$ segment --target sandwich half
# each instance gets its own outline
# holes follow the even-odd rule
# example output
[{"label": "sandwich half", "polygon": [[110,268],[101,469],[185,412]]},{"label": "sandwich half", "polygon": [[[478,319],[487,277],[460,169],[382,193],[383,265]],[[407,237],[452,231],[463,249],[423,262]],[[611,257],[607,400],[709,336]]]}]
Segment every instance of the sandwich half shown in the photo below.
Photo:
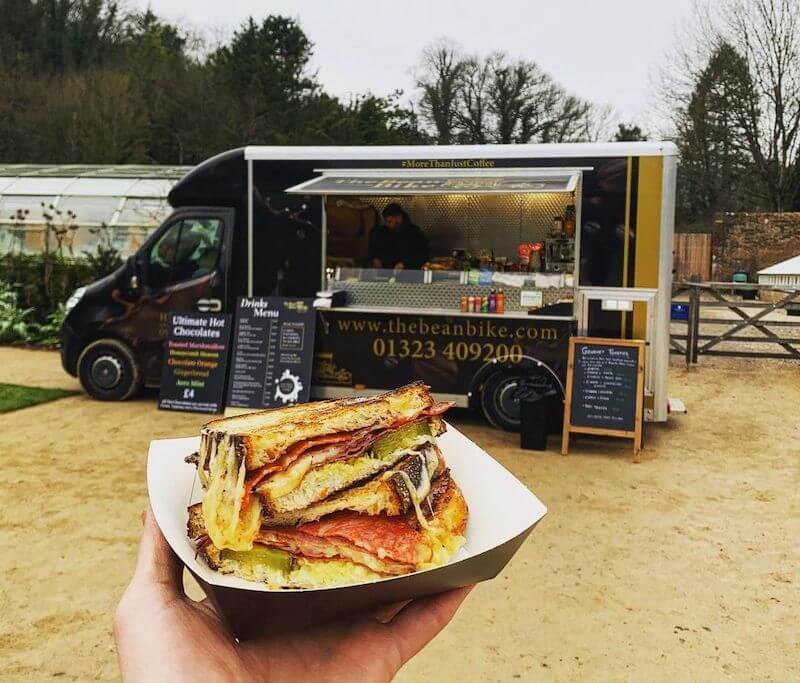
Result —
[{"label": "sandwich half", "polygon": [[[362,580],[364,571],[387,576],[447,561],[462,542],[468,507],[448,472],[435,438],[446,429],[441,417],[451,404],[436,404],[424,383],[415,383],[378,396],[306,404],[211,421],[202,429],[200,450],[189,459],[196,463],[204,490],[202,503],[190,509],[189,530],[211,567],[243,576],[255,576],[252,558],[274,557],[276,552],[292,555],[290,575],[284,571],[277,585],[322,585],[308,573],[336,561],[352,568],[351,581]],[[404,553],[393,558],[386,554],[394,539],[406,538]],[[355,541],[342,532],[342,528],[357,530]],[[381,543],[371,548],[367,538],[377,539]],[[302,543],[288,532],[294,528]]]},{"label": "sandwich half", "polygon": [[337,511],[316,521],[293,526],[265,526],[260,529],[250,550],[239,551],[215,547],[206,533],[201,503],[189,508],[189,533],[200,554],[213,569],[248,580],[263,582],[276,587],[295,588],[319,588],[372,580],[400,575],[446,563],[463,544],[468,512],[465,499],[446,470],[434,480],[422,511],[422,524],[414,509],[403,515],[371,515],[350,511]]}]

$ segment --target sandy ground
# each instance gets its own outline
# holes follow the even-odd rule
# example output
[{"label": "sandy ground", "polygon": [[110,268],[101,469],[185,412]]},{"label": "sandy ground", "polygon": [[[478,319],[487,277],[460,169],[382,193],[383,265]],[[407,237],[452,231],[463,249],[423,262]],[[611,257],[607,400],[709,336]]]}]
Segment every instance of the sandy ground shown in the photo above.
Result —
[{"label": "sandy ground", "polygon": [[[675,359],[670,394],[685,399],[690,413],[648,430],[643,464],[631,464],[627,442],[578,439],[569,458],[558,456],[554,439],[548,452],[519,451],[516,436],[495,431],[464,415],[453,421],[521,479],[549,506],[549,514],[500,577],[477,588],[447,630],[400,674],[400,680],[484,681],[529,680],[797,680],[800,675],[800,495],[800,430],[797,407],[800,402],[800,364],[702,359],[689,373]],[[100,404],[78,396],[0,416],[0,482],[5,493],[0,518],[0,679],[115,679],[118,675],[111,630],[111,613],[132,571],[140,528],[139,515],[146,503],[144,468],[148,442],[153,438],[196,434],[203,417],[157,411],[152,397],[125,404]],[[73,388],[74,382],[61,373],[56,353],[0,349],[0,380]]]}]

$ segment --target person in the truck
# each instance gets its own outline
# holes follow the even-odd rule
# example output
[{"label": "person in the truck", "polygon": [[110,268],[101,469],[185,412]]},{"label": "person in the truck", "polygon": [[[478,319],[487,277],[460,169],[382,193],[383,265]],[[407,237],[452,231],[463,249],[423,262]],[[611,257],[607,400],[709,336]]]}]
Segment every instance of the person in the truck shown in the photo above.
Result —
[{"label": "person in the truck", "polygon": [[429,260],[428,241],[421,229],[413,223],[408,215],[398,203],[389,203],[382,212],[383,224],[374,227],[370,234],[367,262],[370,266],[377,269],[392,269],[396,270],[411,269],[418,270]]}]

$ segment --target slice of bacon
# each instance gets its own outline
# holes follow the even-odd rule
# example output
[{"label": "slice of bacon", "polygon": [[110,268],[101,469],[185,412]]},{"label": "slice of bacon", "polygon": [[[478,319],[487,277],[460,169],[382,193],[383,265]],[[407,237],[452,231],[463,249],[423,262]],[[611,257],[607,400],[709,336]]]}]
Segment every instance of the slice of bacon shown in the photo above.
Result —
[{"label": "slice of bacon", "polygon": [[384,574],[395,575],[407,573],[414,570],[415,565],[413,557],[407,561],[393,557],[387,554],[380,554],[359,546],[345,538],[337,536],[325,537],[308,533],[304,526],[298,527],[262,528],[256,539],[256,543],[287,551],[298,557],[325,559],[343,558],[362,565]]},{"label": "slice of bacon", "polygon": [[405,517],[389,517],[384,515],[370,516],[354,512],[342,511],[328,516],[318,521],[305,524],[297,528],[305,534],[327,539],[342,539],[365,551],[382,559],[386,558],[408,564],[414,564],[431,559],[431,549],[425,542],[425,536],[418,530],[409,524]]},{"label": "slice of bacon", "polygon": [[455,401],[448,401],[434,404],[425,409],[421,414],[422,416],[429,417],[440,416],[455,405]]},{"label": "slice of bacon", "polygon": [[308,557],[351,556],[359,554],[347,550],[356,550],[378,559],[400,564],[407,568],[431,559],[432,551],[425,535],[414,526],[406,516],[389,517],[385,515],[371,516],[348,511],[342,511],[330,515],[318,521],[304,524],[297,527],[263,527],[257,536],[257,542]]}]

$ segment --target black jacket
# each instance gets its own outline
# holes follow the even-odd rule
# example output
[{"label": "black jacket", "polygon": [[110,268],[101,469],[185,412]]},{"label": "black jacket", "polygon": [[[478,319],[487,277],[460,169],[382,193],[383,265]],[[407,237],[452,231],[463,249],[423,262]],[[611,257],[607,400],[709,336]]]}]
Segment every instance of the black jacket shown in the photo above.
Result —
[{"label": "black jacket", "polygon": [[392,231],[384,225],[375,226],[370,233],[367,265],[371,266],[372,260],[376,258],[380,260],[383,268],[392,268],[401,261],[406,269],[419,269],[429,258],[427,239],[419,227],[409,222],[405,222]]}]

